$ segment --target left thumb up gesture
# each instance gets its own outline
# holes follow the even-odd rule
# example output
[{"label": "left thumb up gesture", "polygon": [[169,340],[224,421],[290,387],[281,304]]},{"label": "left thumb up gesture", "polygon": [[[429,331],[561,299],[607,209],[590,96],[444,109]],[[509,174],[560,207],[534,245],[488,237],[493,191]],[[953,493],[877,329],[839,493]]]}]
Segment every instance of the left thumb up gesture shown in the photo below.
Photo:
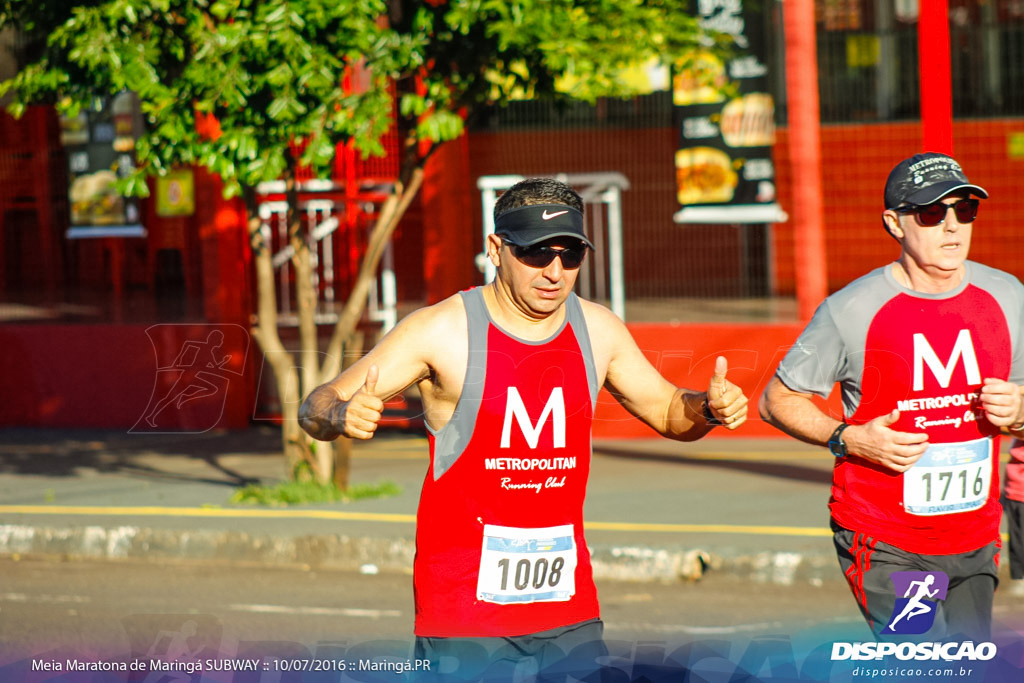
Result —
[{"label": "left thumb up gesture", "polygon": [[714,374],[711,378],[707,392],[707,403],[708,411],[715,420],[729,429],[733,430],[740,426],[747,419],[748,405],[748,400],[740,388],[727,380],[726,375],[728,369],[726,357],[720,356],[716,359]]}]

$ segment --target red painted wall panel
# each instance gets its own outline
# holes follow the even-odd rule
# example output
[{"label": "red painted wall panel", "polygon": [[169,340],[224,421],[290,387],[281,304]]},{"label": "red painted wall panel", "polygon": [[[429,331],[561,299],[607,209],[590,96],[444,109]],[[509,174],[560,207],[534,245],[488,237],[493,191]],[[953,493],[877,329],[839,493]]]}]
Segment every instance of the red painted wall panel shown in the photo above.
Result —
[{"label": "red painted wall panel", "polygon": [[[780,362],[802,328],[796,324],[772,325],[680,325],[630,324],[629,328],[638,345],[650,362],[670,381],[677,385],[700,391],[706,390],[713,373],[716,357],[722,354],[728,361],[727,379],[742,388],[750,400],[748,422],[735,432],[720,428],[714,429],[710,436],[731,438],[782,436],[779,432],[759,418],[757,401]],[[630,415],[605,389],[599,394],[593,431],[595,438],[628,438],[657,436],[653,430]],[[819,404],[838,418],[842,412],[836,391],[827,403]]]},{"label": "red painted wall panel", "polygon": [[[176,431],[199,432],[215,428],[245,428],[254,414],[250,386],[258,383],[252,375],[260,370],[248,357],[256,350],[244,328],[235,325],[75,326],[47,325],[13,325],[0,327],[0,397],[0,426],[116,428],[144,432]],[[724,355],[729,361],[728,379],[742,387],[752,401],[749,423],[736,433],[717,428],[714,437],[776,436],[780,434],[758,419],[755,402],[799,330],[797,325],[643,325],[630,325],[630,329],[645,355],[671,382],[698,390],[706,389],[717,355]],[[607,391],[600,392],[593,434],[599,438],[654,437],[655,433],[624,410]],[[216,330],[224,335],[223,345],[215,357],[231,356],[223,369],[197,368],[206,373],[198,378],[185,373],[192,359],[187,354],[177,363],[187,342],[202,346]],[[156,427],[144,421],[162,401],[192,387],[192,395],[201,394],[205,383],[208,392],[178,404],[174,399],[153,417]],[[838,405],[833,398],[832,411],[838,415]]]},{"label": "red painted wall panel", "polygon": [[[182,431],[201,432],[216,428],[241,428],[247,426],[253,410],[246,381],[252,347],[247,330],[237,325],[156,325],[0,325],[0,397],[0,426],[116,428],[144,432]],[[206,366],[204,347],[218,360],[229,358],[220,368]],[[211,348],[219,331],[223,342],[219,349]]]}]

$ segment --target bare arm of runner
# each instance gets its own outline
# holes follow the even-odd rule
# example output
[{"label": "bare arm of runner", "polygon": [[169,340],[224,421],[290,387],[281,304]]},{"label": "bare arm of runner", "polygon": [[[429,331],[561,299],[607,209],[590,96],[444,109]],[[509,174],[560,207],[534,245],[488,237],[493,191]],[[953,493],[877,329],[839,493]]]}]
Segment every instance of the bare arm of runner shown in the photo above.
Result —
[{"label": "bare arm of runner", "polygon": [[[693,441],[705,435],[719,422],[730,429],[736,429],[746,420],[748,400],[740,388],[726,379],[727,363],[723,356],[717,359],[714,375],[710,378],[707,391],[699,391],[675,386],[661,375],[645,357],[623,323],[608,310],[594,305],[588,312],[588,323],[592,339],[599,339],[600,348],[595,353],[608,358],[606,382],[610,391],[627,410],[664,436],[681,441]],[[716,422],[710,422],[705,418],[704,403]]]},{"label": "bare arm of runner", "polygon": [[[430,377],[436,344],[446,341],[458,349],[457,341],[452,339],[454,331],[444,323],[450,315],[453,301],[449,299],[435,306],[419,310],[408,316],[376,344],[372,350],[334,379],[311,392],[299,409],[299,423],[315,439],[329,441],[341,435],[357,439],[369,439],[373,437],[382,414],[384,401],[415,383]],[[455,325],[455,337],[460,332]]]},{"label": "bare arm of runner", "polygon": [[[895,431],[889,427],[899,419],[899,412],[894,410],[862,425],[851,425],[842,433],[848,452],[898,472],[905,472],[920,458],[927,448],[927,434]],[[813,403],[812,395],[791,390],[777,376],[772,378],[761,398],[759,406],[761,417],[785,433],[807,443],[824,446],[840,422],[824,413]]]}]

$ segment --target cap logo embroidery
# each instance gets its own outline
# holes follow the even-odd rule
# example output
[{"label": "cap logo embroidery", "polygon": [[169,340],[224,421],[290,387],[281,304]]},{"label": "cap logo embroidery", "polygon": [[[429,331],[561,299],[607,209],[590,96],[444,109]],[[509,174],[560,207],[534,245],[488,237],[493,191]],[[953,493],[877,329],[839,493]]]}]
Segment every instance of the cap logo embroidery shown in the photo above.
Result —
[{"label": "cap logo embroidery", "polygon": [[560,211],[548,214],[548,210],[545,209],[542,214],[542,219],[546,221],[554,218],[561,215],[568,213],[567,210]]}]

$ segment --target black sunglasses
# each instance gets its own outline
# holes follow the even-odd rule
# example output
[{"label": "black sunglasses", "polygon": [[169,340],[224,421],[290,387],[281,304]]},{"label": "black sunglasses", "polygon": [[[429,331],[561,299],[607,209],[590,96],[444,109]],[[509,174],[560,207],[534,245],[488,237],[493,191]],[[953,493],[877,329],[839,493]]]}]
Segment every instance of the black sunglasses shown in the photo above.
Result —
[{"label": "black sunglasses", "polygon": [[976,218],[980,202],[977,198],[963,198],[952,204],[946,204],[940,201],[921,206],[912,205],[893,208],[896,212],[904,214],[914,214],[919,224],[924,227],[930,227],[937,226],[945,220],[948,210],[952,207],[959,222],[964,224],[973,222]]},{"label": "black sunglasses", "polygon": [[563,269],[573,270],[580,267],[586,255],[587,246],[581,242],[578,246],[568,247],[558,250],[546,245],[521,246],[506,242],[516,259],[528,266],[536,268],[544,268],[551,264],[556,257],[560,257]]}]

